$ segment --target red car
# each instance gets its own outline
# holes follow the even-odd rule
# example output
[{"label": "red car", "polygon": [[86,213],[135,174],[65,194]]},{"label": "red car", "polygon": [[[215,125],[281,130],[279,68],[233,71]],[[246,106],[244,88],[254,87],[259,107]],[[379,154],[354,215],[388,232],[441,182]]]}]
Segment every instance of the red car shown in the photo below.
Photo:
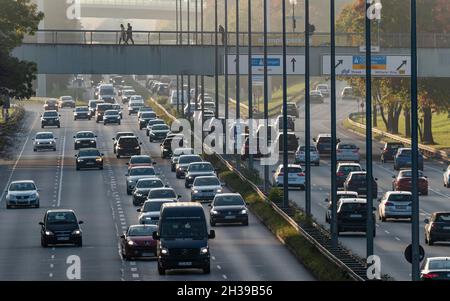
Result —
[{"label": "red car", "polygon": [[135,155],[137,156],[132,156],[129,161],[129,162],[125,164],[129,167],[127,168],[130,169],[134,167],[143,166],[151,166],[155,164],[150,156],[144,155]]},{"label": "red car", "polygon": [[[411,170],[403,170],[399,172],[398,176],[393,176],[393,178],[392,187],[394,191],[411,191],[412,172]],[[420,170],[419,173],[419,193],[424,196],[428,195],[428,181],[427,177],[423,175],[423,174]]]},{"label": "red car", "polygon": [[144,257],[156,257],[156,252],[157,242],[152,238],[153,232],[157,231],[157,225],[131,225],[128,229],[120,238],[120,245],[122,257],[126,260],[129,260],[133,258]]}]

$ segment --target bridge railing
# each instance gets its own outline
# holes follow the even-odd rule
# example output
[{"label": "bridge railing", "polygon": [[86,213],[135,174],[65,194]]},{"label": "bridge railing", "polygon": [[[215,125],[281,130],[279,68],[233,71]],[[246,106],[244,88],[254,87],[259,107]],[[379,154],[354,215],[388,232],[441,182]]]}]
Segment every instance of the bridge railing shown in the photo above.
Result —
[{"label": "bridge railing", "polygon": [[[24,43],[77,44],[82,44],[91,45],[100,44],[111,45],[125,43],[121,39],[121,33],[117,30],[38,30],[34,36],[25,36]],[[211,31],[199,32],[191,32],[185,31],[181,32],[171,31],[133,31],[133,41],[137,45],[215,45],[215,32]],[[383,48],[410,48],[410,35],[403,33],[385,33],[374,38],[374,45]],[[418,36],[418,45],[422,48],[450,48],[450,34],[430,33],[423,33]],[[339,47],[358,47],[365,44],[363,35],[355,33],[338,33],[336,36],[336,45]],[[330,46],[330,37],[329,33],[315,33],[311,38],[311,46]],[[305,39],[303,33],[287,33],[287,42],[288,46],[305,46]],[[282,46],[282,34],[279,32],[272,32],[268,34],[268,46]],[[264,40],[264,36],[262,32],[252,32],[252,42],[253,46],[263,46]],[[242,47],[248,45],[248,33],[242,31],[239,35],[239,42]],[[232,32],[228,32],[226,36],[229,46],[235,45],[237,39],[236,34]],[[218,34],[218,44],[222,46],[225,36]],[[130,45],[133,42],[127,41]]]}]

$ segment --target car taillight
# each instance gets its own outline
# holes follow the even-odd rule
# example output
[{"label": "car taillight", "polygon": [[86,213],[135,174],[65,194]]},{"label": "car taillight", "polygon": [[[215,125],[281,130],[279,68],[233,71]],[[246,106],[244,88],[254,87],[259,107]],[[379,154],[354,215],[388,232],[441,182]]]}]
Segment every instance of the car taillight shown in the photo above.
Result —
[{"label": "car taillight", "polygon": [[423,274],[422,277],[426,279],[433,279],[439,277],[439,274],[433,273],[429,273],[427,274]]},{"label": "car taillight", "polygon": [[356,149],[356,150],[351,151],[354,153],[358,153],[360,151]]},{"label": "car taillight", "polygon": [[301,177],[305,176],[305,173],[301,172],[302,173],[298,173],[298,176],[302,176]]},{"label": "car taillight", "polygon": [[283,172],[281,172],[277,175],[279,176],[283,176],[284,175]]},{"label": "car taillight", "polygon": [[438,228],[436,224],[431,224],[431,229],[434,230],[437,228]]},{"label": "car taillight", "polygon": [[394,204],[390,202],[386,202],[385,205],[386,206],[394,206]]},{"label": "car taillight", "polygon": [[337,176],[341,177],[345,175],[343,172],[339,172],[338,171]]}]

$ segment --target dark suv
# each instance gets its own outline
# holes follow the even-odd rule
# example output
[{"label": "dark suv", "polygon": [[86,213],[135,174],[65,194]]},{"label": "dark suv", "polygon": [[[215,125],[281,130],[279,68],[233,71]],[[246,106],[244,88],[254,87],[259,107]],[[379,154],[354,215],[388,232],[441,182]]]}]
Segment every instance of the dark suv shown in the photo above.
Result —
[{"label": "dark suv", "polygon": [[[344,190],[347,191],[353,191],[357,192],[359,196],[367,196],[366,177],[366,172],[364,171],[357,171],[355,172],[350,172],[345,182],[344,183]],[[377,193],[378,195],[377,188],[377,178],[373,179],[372,180],[372,198],[377,198]]]},{"label": "dark suv", "polygon": [[97,104],[95,115],[96,124],[103,120],[104,113],[109,110],[113,110],[113,108],[114,108],[112,104],[104,103],[100,103],[102,104]]},{"label": "dark suv", "polygon": [[[362,232],[366,233],[367,229],[367,203],[366,199],[348,199],[344,198],[344,199],[339,200],[338,204],[337,215],[337,231],[338,235],[343,232]],[[373,237],[376,237],[375,216],[373,213],[372,219],[374,223],[373,228]]]},{"label": "dark suv", "polygon": [[169,135],[161,144],[161,156],[164,160],[164,158],[169,158],[172,156],[173,152],[172,146],[175,146],[175,150],[177,148],[181,148],[183,147],[186,140],[184,139],[184,135],[178,134],[174,134],[176,135]]},{"label": "dark suv", "polygon": [[400,142],[387,142],[381,150],[382,151],[381,156],[381,162],[384,163],[389,161],[393,161],[396,154],[399,148],[404,148],[404,144]]},{"label": "dark suv", "polygon": [[337,167],[336,176],[336,177],[337,188],[342,188],[344,187],[344,183],[346,180],[350,172],[361,171],[362,171],[360,164],[356,163],[339,163]]},{"label": "dark suv", "polygon": [[[330,134],[319,134],[316,139],[315,137],[313,140],[315,142],[317,150],[318,150],[319,154],[330,154],[332,149],[331,141],[332,139]],[[339,143],[340,141],[338,138],[336,142]]]},{"label": "dark suv", "polygon": [[55,110],[51,110],[53,111],[45,111],[41,116],[41,128],[43,128],[47,126],[55,126],[59,128],[60,128],[60,117],[59,113]]},{"label": "dark suv", "polygon": [[119,158],[125,156],[130,157],[136,155],[140,155],[141,153],[141,147],[142,143],[140,142],[136,136],[123,136],[118,139],[115,147],[116,151],[116,157]]},{"label": "dark suv", "polygon": [[57,209],[59,210],[49,210],[45,213],[43,221],[38,223],[41,225],[41,246],[45,248],[50,245],[65,244],[73,244],[79,247],[82,247],[82,232],[79,225],[83,224],[83,221],[78,221],[76,216],[73,210]]},{"label": "dark suv", "polygon": [[127,136],[134,136],[134,133],[132,132],[117,132],[115,137],[111,139],[114,141],[113,144],[113,153],[116,154],[116,149],[117,141],[118,141],[120,137]]}]

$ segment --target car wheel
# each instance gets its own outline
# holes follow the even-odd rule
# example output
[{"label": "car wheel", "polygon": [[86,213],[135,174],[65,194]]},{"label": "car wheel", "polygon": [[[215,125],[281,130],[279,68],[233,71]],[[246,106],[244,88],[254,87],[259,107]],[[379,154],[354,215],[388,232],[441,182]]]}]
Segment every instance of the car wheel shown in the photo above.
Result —
[{"label": "car wheel", "polygon": [[56,152],[56,148],[54,148],[53,151]]},{"label": "car wheel", "polygon": [[203,268],[203,273],[206,274],[210,274],[211,271],[210,266],[209,264],[207,267]]},{"label": "car wheel", "polygon": [[430,238],[429,240],[428,238],[428,244],[429,246],[433,246],[434,245],[434,241]]},{"label": "car wheel", "polygon": [[244,226],[248,226],[249,224],[248,220],[244,221],[243,224]]},{"label": "car wheel", "polygon": [[6,209],[11,209],[12,207],[12,206],[7,204],[6,207]]},{"label": "car wheel", "polygon": [[376,237],[376,228],[374,228],[373,233],[373,237]]},{"label": "car wheel", "polygon": [[131,195],[132,193],[130,192],[132,191],[127,188],[127,195]]},{"label": "car wheel", "polygon": [[214,221],[210,220],[210,225],[212,226],[216,226],[216,223]]},{"label": "car wheel", "polygon": [[77,164],[76,169],[78,172],[80,169],[80,168]]},{"label": "car wheel", "polygon": [[386,222],[386,220],[387,220],[385,216],[381,215],[380,214],[380,218],[381,222]]},{"label": "car wheel", "polygon": [[180,175],[177,173],[176,176],[177,179],[181,179]]},{"label": "car wheel", "polygon": [[428,240],[426,234],[424,237],[425,244],[428,244]]},{"label": "car wheel", "polygon": [[33,149],[33,152],[37,152],[37,149]]},{"label": "car wheel", "polygon": [[149,131],[147,129],[146,134],[146,136],[149,136]]},{"label": "car wheel", "polygon": [[40,204],[39,203],[35,205],[35,208],[40,208]]},{"label": "car wheel", "polygon": [[80,241],[75,245],[78,247],[82,247],[83,245],[81,238]]},{"label": "car wheel", "polygon": [[161,264],[158,264],[158,271],[159,275],[165,275],[166,273],[165,269],[164,268],[159,265]]},{"label": "car wheel", "polygon": [[118,125],[121,125],[121,122],[119,120]]},{"label": "car wheel", "polygon": [[47,242],[45,241],[46,240],[41,237],[41,245],[43,248],[47,248],[48,246]]},{"label": "car wheel", "polygon": [[103,170],[104,169],[102,165],[100,168],[99,166],[99,170]]},{"label": "car wheel", "polygon": [[60,128],[60,125],[58,125],[57,128]]},{"label": "car wheel", "polygon": [[150,136],[149,141],[149,142],[153,142],[153,140]]},{"label": "car wheel", "polygon": [[185,184],[185,188],[190,188],[188,184],[186,182]]},{"label": "car wheel", "polygon": [[120,159],[121,156],[118,154],[116,156],[117,159]]},{"label": "car wheel", "polygon": [[428,196],[428,190],[427,190],[423,192],[422,195],[424,196]]}]

